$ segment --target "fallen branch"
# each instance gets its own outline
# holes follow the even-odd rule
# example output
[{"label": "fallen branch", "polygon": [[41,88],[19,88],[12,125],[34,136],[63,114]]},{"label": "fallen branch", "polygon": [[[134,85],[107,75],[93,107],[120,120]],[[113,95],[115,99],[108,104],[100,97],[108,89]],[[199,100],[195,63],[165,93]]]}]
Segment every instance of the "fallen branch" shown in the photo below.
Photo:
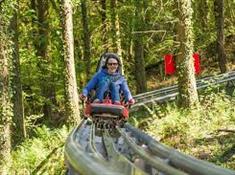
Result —
[{"label": "fallen branch", "polygon": [[54,148],[46,157],[45,159],[41,161],[39,165],[32,171],[32,174],[36,174],[41,170],[43,166],[47,163],[54,153],[56,153],[57,150],[63,146],[64,146],[64,143],[61,143],[58,147]]},{"label": "fallen branch", "polygon": [[221,132],[230,132],[235,133],[235,129],[219,129],[216,131]]},{"label": "fallen branch", "polygon": [[153,33],[164,33],[167,31],[163,30],[149,30],[147,31],[135,31],[131,33],[134,34],[140,34]]}]

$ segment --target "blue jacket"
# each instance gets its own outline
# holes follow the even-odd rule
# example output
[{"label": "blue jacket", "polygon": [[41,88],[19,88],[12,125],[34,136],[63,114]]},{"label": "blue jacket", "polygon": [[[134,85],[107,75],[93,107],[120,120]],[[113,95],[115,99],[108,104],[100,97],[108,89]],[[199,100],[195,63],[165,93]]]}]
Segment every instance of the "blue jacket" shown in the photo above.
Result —
[{"label": "blue jacket", "polygon": [[113,74],[109,74],[107,71],[107,69],[102,69],[102,70],[96,73],[83,90],[83,93],[86,97],[92,89],[96,89],[98,85],[102,85],[104,83],[108,83],[112,82],[115,83],[116,86],[120,86],[120,90],[123,91],[125,99],[126,100],[128,101],[133,98],[128,87],[126,79],[118,72],[117,72]]}]

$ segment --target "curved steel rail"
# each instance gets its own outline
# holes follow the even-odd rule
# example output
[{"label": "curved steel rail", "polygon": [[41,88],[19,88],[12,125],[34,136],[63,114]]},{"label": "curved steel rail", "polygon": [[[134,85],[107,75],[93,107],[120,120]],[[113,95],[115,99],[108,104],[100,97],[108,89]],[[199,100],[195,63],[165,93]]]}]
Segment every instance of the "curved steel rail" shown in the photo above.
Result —
[{"label": "curved steel rail", "polygon": [[[133,105],[132,106],[131,110],[134,110],[139,107],[148,103],[156,102],[160,102],[174,100],[178,94],[178,85],[174,85],[172,86],[144,93],[139,94],[134,96],[134,98],[136,101],[137,102]],[[235,71],[233,71],[231,72],[222,74],[204,78],[202,79],[197,80],[197,89],[201,89],[215,84],[220,84],[225,82],[234,81],[235,79]]]},{"label": "curved steel rail", "polygon": [[94,151],[94,149],[87,151],[86,148],[88,144],[86,141],[89,141],[89,134],[86,133],[91,131],[89,130],[91,129],[85,130],[90,127],[88,126],[86,122],[83,122],[80,126],[74,129],[67,139],[65,146],[65,157],[66,163],[69,168],[69,174],[73,174],[90,175],[111,175],[109,174],[118,175],[124,175],[123,172],[115,170],[112,166],[110,166],[108,162],[101,159],[100,158]]},{"label": "curved steel rail", "polygon": [[[146,173],[135,165],[121,154],[119,153],[114,145],[113,136],[111,136],[106,132],[96,133],[94,125],[88,125],[87,121],[83,121],[81,125],[74,129],[69,136],[66,141],[65,148],[65,161],[67,165],[68,169],[68,174],[71,175],[132,175],[146,175]],[[101,137],[103,139],[97,139]]]},{"label": "curved steel rail", "polygon": [[128,174],[132,175],[136,174],[141,175],[147,175],[147,173],[146,173],[135,165],[134,163],[129,160],[122,154],[118,151],[117,146],[115,143],[114,139],[118,139],[117,138],[113,138],[108,132],[109,131],[105,130],[104,133],[103,139],[105,144],[105,148],[106,148],[108,154],[107,155],[108,160],[117,167],[121,168]]},{"label": "curved steel rail", "polygon": [[235,171],[223,168],[181,153],[174,149],[166,146],[156,141],[148,135],[127,123],[123,128],[118,128],[115,130],[98,130],[92,125],[87,124],[87,122],[83,122],[79,127],[75,128],[68,138],[65,145],[65,159],[71,175],[83,174],[96,175],[110,174],[119,175],[144,175],[148,174],[153,175],[157,174],[178,175],[235,175]]},{"label": "curved steel rail", "polygon": [[137,145],[133,139],[126,134],[126,132],[122,131],[119,127],[118,130],[122,136],[137,155],[145,161],[147,162],[154,168],[160,172],[162,172],[169,175],[185,175],[187,174],[171,166],[165,161],[156,156],[153,156],[153,154],[149,154],[151,153],[147,151],[145,147],[145,149],[140,146]]},{"label": "curved steel rail", "polygon": [[149,149],[160,157],[168,160],[170,164],[177,168],[178,168],[185,171],[186,173],[194,175],[235,175],[235,171],[220,167],[208,162],[194,158],[194,157],[183,154],[172,148],[170,148],[156,141],[148,135],[130,125],[131,124],[125,124],[125,128],[131,132],[136,137],[142,142],[147,145]]}]

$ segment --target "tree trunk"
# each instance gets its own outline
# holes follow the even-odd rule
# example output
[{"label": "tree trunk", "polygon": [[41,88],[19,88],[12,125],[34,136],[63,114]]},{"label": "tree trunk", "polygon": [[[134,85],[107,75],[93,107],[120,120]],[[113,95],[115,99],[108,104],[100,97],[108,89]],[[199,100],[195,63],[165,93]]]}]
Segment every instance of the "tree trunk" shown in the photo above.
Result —
[{"label": "tree trunk", "polygon": [[68,117],[68,122],[71,123],[76,124],[80,121],[79,104],[79,100],[77,91],[77,87],[75,71],[74,58],[74,44],[73,31],[72,10],[72,5],[70,0],[62,0],[62,16],[63,22],[62,26],[63,30],[64,50],[64,54],[65,72],[65,89],[66,93],[65,97],[66,101],[66,110]]},{"label": "tree trunk", "polygon": [[[134,44],[134,50],[135,68],[135,76],[136,80],[137,92],[138,93],[146,92],[147,90],[146,76],[145,67],[144,54],[143,37],[141,33],[135,33],[134,36],[133,40]],[[140,0],[135,0],[135,11],[134,28],[134,32],[143,30],[142,29],[143,25],[144,22],[142,14],[142,5]]]},{"label": "tree trunk", "polygon": [[38,29],[39,39],[37,43],[38,43],[37,50],[37,55],[41,57],[42,59],[46,60],[48,56],[48,41],[49,43],[48,36],[49,27],[48,20],[48,15],[49,11],[48,0],[37,0],[37,4],[36,5],[37,9],[38,23]]},{"label": "tree trunk", "polygon": [[83,31],[83,35],[84,51],[84,59],[86,62],[86,79],[87,77],[86,81],[88,81],[90,77],[91,71],[90,73],[91,68],[91,64],[90,66],[91,60],[91,54],[90,41],[91,43],[90,38],[90,32],[88,24],[88,20],[87,7],[87,1],[85,0],[81,0],[81,9],[82,17]]},{"label": "tree trunk", "polygon": [[21,82],[20,69],[19,49],[18,32],[18,5],[17,5],[11,24],[11,30],[13,34],[13,60],[12,65],[13,63],[13,78],[12,82],[13,92],[13,110],[14,114],[13,119],[14,124],[13,128],[14,128],[13,134],[14,138],[13,140],[15,144],[19,143],[24,140],[25,137],[26,139],[26,132],[24,116],[23,98],[22,93],[22,86]]},{"label": "tree trunk", "polygon": [[214,3],[215,18],[217,31],[217,53],[219,65],[221,73],[227,72],[228,70],[227,64],[225,51],[224,46],[224,0],[215,0]]},{"label": "tree trunk", "polygon": [[192,108],[198,105],[198,95],[196,87],[196,82],[194,70],[194,61],[192,56],[193,54],[193,42],[192,21],[192,13],[191,0],[178,0],[178,10],[179,20],[178,31],[179,40],[180,44],[179,53],[177,53],[178,78],[179,91],[180,97],[179,105],[182,107],[188,107]]},{"label": "tree trunk", "polygon": [[102,41],[103,39],[103,44],[105,49],[104,49],[107,53],[108,49],[108,43],[107,32],[106,17],[107,19],[106,14],[106,0],[102,0],[100,1],[101,5],[101,19],[103,28],[102,30],[103,36]]},{"label": "tree trunk", "polygon": [[[8,40],[6,36],[6,25],[4,17],[5,15],[2,13],[2,2],[0,2],[0,55],[0,174],[3,175],[7,175],[7,168],[11,161],[11,157],[10,153],[11,149],[11,137],[10,128],[12,121],[12,105],[10,99],[10,91],[9,72],[9,65],[10,65],[9,61],[10,61],[8,53],[9,49],[9,44]],[[4,9],[3,11],[6,12]]]},{"label": "tree trunk", "polygon": [[111,23],[112,27],[111,25],[112,37],[112,41],[114,49],[114,53],[115,52],[119,55],[122,67],[122,74],[124,74],[124,66],[122,56],[121,40],[120,29],[119,18],[117,12],[117,0],[110,0],[110,9],[111,19]]},{"label": "tree trunk", "polygon": [[[49,36],[49,25],[48,21],[49,11],[49,4],[48,0],[37,0],[37,5],[36,3],[37,8],[38,24],[38,37],[39,37],[36,45],[37,55],[40,59],[38,66],[41,73],[41,82],[42,95],[44,98],[43,112],[45,117],[47,117],[51,122],[53,117],[52,107],[56,105],[55,89],[53,85],[53,75],[51,69],[52,69],[51,65],[51,61],[52,61],[48,54]],[[45,83],[45,82],[51,82],[46,84]]]}]

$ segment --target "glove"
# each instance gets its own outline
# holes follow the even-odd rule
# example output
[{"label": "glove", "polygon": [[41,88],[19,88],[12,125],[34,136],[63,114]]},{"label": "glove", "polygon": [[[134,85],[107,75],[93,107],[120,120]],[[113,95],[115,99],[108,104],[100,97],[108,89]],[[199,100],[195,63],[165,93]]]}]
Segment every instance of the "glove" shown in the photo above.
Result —
[{"label": "glove", "polygon": [[83,95],[85,94],[80,94],[79,96],[82,101],[86,101],[87,100],[87,96]]},{"label": "glove", "polygon": [[133,105],[135,102],[135,100],[133,98],[129,100],[128,103],[129,105]]}]

